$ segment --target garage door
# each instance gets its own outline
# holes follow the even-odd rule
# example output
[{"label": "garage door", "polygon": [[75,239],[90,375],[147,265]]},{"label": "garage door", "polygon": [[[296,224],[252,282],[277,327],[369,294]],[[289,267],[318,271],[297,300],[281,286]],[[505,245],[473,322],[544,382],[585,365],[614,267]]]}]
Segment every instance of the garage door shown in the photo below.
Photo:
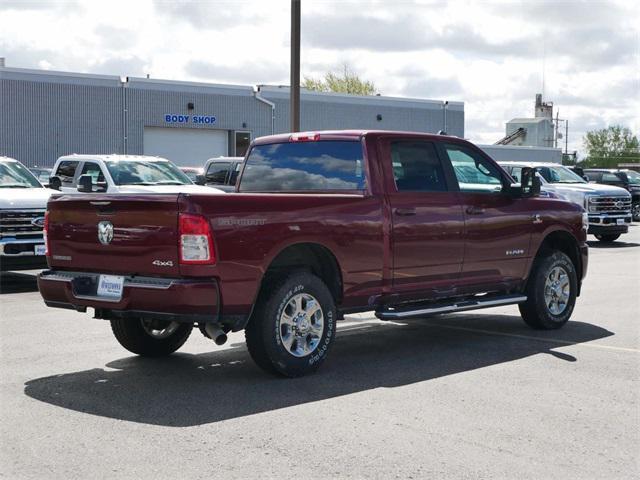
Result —
[{"label": "garage door", "polygon": [[174,128],[144,127],[144,155],[160,156],[169,159],[179,166],[203,166],[206,160],[212,157],[227,155],[228,147],[228,132],[224,130],[198,129]]}]

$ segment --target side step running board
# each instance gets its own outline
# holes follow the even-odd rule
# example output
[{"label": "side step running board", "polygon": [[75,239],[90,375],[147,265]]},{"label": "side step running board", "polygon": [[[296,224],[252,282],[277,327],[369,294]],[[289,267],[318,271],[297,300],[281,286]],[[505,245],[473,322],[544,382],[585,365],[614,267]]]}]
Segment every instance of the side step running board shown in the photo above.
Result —
[{"label": "side step running board", "polygon": [[410,307],[398,308],[392,308],[376,311],[375,316],[382,320],[392,320],[419,317],[431,314],[455,312],[506,305],[522,303],[528,299],[525,295],[516,295],[494,296],[486,298],[482,297],[475,299],[460,300],[454,303],[437,303],[427,306],[423,305],[410,309]]}]

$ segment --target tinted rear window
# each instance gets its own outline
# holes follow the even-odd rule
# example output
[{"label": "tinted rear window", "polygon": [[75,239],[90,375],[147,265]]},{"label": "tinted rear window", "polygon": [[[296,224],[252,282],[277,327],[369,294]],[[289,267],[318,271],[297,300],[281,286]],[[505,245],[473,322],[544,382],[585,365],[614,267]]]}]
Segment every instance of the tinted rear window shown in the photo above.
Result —
[{"label": "tinted rear window", "polygon": [[254,146],[250,153],[242,176],[239,190],[245,192],[302,191],[333,190],[364,190],[363,156],[361,143],[352,141],[319,141],[315,142],[283,143]]}]

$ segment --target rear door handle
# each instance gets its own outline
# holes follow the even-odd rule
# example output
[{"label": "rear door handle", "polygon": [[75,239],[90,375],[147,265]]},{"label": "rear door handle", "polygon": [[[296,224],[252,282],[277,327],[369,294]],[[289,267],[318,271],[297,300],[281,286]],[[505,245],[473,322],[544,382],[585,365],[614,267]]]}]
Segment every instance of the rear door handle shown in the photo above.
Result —
[{"label": "rear door handle", "polygon": [[476,215],[485,213],[485,209],[480,207],[471,206],[466,209],[466,213],[472,215]]},{"label": "rear door handle", "polygon": [[401,216],[409,216],[416,215],[416,211],[415,208],[396,208],[395,211],[396,215]]}]

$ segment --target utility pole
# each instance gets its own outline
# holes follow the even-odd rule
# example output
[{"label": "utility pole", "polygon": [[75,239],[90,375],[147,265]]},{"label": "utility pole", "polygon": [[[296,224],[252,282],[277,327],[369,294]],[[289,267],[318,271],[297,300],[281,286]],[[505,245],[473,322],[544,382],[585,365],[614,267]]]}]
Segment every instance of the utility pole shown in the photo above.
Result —
[{"label": "utility pole", "polygon": [[556,112],[555,130],[554,141],[554,148],[557,148],[558,144],[558,136],[559,116],[559,108]]},{"label": "utility pole", "polygon": [[568,125],[569,119],[565,120],[565,154],[568,154]]},{"label": "utility pole", "polygon": [[301,12],[301,0],[291,0],[291,51],[290,74],[290,128],[291,132],[298,132],[300,129],[300,34]]}]

